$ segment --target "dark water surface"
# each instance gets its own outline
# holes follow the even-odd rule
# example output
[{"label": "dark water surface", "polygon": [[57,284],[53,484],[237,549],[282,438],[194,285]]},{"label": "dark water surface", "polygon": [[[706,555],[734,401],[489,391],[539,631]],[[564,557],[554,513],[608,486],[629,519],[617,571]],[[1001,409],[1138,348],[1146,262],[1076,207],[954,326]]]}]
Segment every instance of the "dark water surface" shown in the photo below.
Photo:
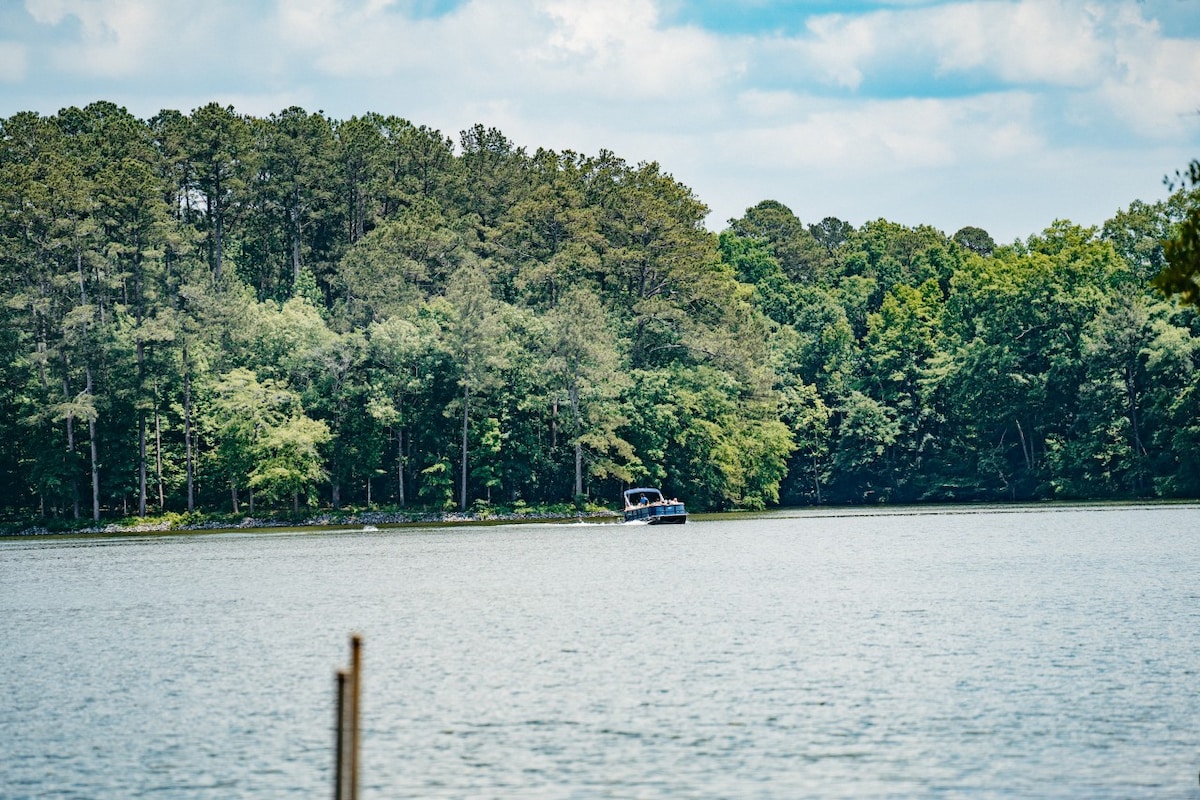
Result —
[{"label": "dark water surface", "polygon": [[323,798],[331,796],[333,673],[347,661],[348,632],[364,634],[363,798],[734,798],[1007,796],[1105,798],[1200,796],[1200,506],[889,514],[779,513],[674,526],[570,525],[0,540],[0,797],[15,798]]}]

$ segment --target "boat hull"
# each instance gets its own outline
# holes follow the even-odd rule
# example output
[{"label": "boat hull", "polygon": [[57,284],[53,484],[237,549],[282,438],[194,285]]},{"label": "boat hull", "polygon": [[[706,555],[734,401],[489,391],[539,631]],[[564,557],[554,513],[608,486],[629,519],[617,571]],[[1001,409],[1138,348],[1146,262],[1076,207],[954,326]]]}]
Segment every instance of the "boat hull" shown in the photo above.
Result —
[{"label": "boat hull", "polygon": [[685,505],[676,499],[667,500],[657,488],[644,487],[628,489],[624,493],[624,521],[628,523],[659,524],[683,524],[688,520]]},{"label": "boat hull", "polygon": [[681,503],[643,506],[627,509],[624,513],[624,521],[629,522],[639,522],[652,525],[667,524],[684,524],[687,520],[687,514]]}]

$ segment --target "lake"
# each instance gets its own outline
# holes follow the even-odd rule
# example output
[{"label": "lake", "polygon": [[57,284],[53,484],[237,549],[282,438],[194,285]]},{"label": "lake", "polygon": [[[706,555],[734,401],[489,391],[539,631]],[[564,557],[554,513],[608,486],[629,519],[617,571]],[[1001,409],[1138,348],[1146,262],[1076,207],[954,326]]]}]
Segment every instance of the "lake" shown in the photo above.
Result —
[{"label": "lake", "polygon": [[348,633],[363,634],[362,798],[767,798],[1016,796],[1102,798],[1200,798],[1200,506],[1013,508],[875,512],[799,511],[694,519],[684,526],[553,524],[389,529],[0,539],[0,797],[9,798],[308,798],[332,796],[334,671],[348,662]]}]

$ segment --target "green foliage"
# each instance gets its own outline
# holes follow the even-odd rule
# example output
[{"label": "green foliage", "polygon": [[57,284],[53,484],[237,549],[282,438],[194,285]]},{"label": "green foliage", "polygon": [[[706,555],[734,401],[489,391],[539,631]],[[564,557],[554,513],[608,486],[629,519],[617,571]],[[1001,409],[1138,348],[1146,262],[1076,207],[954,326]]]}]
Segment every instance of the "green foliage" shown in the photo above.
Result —
[{"label": "green foliage", "polygon": [[1178,175],[1179,183],[1190,183],[1192,190],[1186,214],[1172,237],[1163,244],[1166,265],[1154,279],[1154,285],[1167,295],[1178,295],[1183,303],[1200,306],[1200,161],[1194,161],[1189,165],[1186,175]]},{"label": "green foliage", "polygon": [[419,496],[429,507],[444,511],[454,508],[454,488],[453,472],[448,462],[438,461],[421,470],[422,480]]},{"label": "green foliage", "polygon": [[990,256],[997,246],[991,236],[985,230],[972,226],[967,226],[957,231],[952,238],[955,243],[967,250],[981,256]]},{"label": "green foliage", "polygon": [[0,508],[69,527],[86,517],[195,513],[260,501],[273,507],[415,504],[428,508],[578,507],[613,501],[630,482],[657,484],[697,510],[795,503],[1199,496],[1200,317],[1148,290],[1150,280],[1194,303],[1199,166],[1165,203],[1132,203],[1097,230],[1059,221],[1024,241],[998,247],[984,229],[966,226],[953,234],[876,219],[857,228],[832,216],[807,225],[777,200],[759,202],[717,236],[705,229],[705,204],[655,163],[629,164],[613,153],[529,152],[492,127],[474,126],[455,139],[395,117],[369,114],[339,122],[295,107],[260,119],[214,104],[141,121],[109,102],[43,116],[29,112],[0,121]]},{"label": "green foliage", "polygon": [[310,419],[302,414],[296,414],[277,425],[267,428],[254,447],[255,465],[249,476],[249,486],[258,490],[265,499],[276,501],[303,496],[308,505],[316,505],[316,485],[327,476],[323,468],[323,460],[319,449],[331,439],[328,427],[322,422]]}]

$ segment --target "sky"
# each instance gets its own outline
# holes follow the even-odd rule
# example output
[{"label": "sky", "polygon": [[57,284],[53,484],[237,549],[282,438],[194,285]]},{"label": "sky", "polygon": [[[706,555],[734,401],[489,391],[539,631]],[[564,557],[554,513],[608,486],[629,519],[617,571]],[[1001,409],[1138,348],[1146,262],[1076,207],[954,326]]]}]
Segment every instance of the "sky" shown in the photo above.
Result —
[{"label": "sky", "polygon": [[781,201],[807,225],[832,215],[855,225],[881,218],[911,226],[929,224],[950,235],[964,226],[981,227],[1002,244],[1036,235],[1058,220],[1097,226],[1133,202],[1165,199],[1164,177],[1200,157],[1200,0],[539,0],[0,0],[0,119],[24,110],[47,114],[98,100],[112,101],[145,120],[165,108],[187,112],[213,101],[259,117],[297,106],[342,120],[369,112],[402,117],[452,137],[476,123],[497,128],[519,146],[595,154],[608,149],[632,164],[653,160],[710,206],[707,226],[718,231],[762,199]]}]

